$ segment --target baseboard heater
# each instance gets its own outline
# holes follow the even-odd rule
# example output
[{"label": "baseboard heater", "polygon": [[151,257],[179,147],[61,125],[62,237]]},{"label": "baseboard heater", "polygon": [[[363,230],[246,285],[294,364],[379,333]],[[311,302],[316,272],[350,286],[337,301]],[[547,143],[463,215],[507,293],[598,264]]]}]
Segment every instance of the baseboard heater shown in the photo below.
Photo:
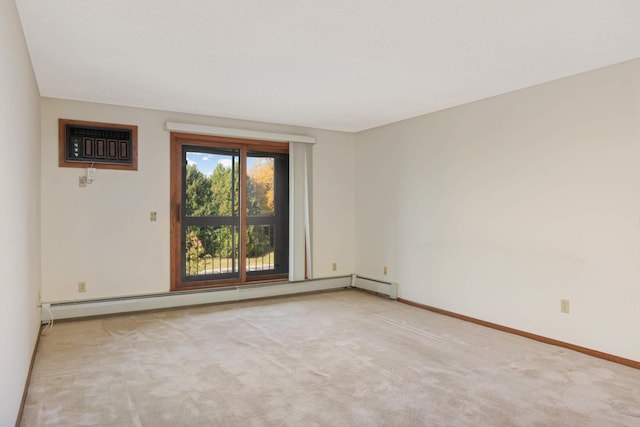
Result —
[{"label": "baseboard heater", "polygon": [[398,291],[398,287],[397,283],[393,282],[384,281],[380,280],[357,275],[354,274],[352,280],[352,287],[366,290],[380,294],[387,295],[389,298],[394,300],[397,299]]},{"label": "baseboard heater", "polygon": [[202,290],[173,292],[124,297],[42,304],[41,311],[42,324],[50,321],[52,315],[55,320],[61,319],[78,318],[139,311],[237,301],[337,289],[351,287],[354,280],[353,276],[330,277],[296,282],[261,284]]}]

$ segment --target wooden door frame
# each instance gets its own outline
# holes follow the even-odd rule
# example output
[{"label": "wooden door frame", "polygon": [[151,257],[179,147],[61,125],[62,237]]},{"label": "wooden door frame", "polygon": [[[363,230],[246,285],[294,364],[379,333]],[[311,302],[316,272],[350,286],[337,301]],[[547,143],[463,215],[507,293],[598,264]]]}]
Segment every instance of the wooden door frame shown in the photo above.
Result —
[{"label": "wooden door frame", "polygon": [[[289,145],[285,142],[276,142],[224,137],[171,132],[170,137],[170,291],[177,291],[193,289],[222,287],[232,285],[240,285],[262,281],[277,281],[288,278],[287,274],[266,275],[248,279],[246,273],[246,232],[247,226],[246,215],[242,213],[246,208],[246,192],[243,187],[246,182],[247,175],[246,158],[248,151],[257,151],[289,154]],[[239,279],[222,279],[213,281],[209,280],[186,282],[182,281],[181,225],[182,193],[182,155],[184,146],[200,146],[210,148],[231,148],[240,150],[240,198],[238,207],[240,215],[240,242],[238,267],[240,275]]]}]

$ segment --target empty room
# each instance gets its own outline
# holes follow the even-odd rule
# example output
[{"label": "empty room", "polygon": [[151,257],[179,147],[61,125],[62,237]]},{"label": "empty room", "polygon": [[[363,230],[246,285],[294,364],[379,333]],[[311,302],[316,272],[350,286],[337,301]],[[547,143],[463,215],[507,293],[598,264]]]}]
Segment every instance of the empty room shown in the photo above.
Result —
[{"label": "empty room", "polygon": [[640,426],[640,3],[634,0],[582,1],[433,0],[320,2],[211,0],[163,1],[0,0],[0,196],[3,201],[0,225],[0,426],[609,426]]}]

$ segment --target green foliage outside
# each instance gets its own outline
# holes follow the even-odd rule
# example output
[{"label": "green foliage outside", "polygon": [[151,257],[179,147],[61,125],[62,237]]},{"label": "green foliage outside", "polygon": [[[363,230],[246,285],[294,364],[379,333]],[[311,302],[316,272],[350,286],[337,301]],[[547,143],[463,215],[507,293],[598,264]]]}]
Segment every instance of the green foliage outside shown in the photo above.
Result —
[{"label": "green foliage outside", "polygon": [[[186,192],[185,209],[186,215],[192,217],[203,217],[218,216],[223,217],[238,216],[239,190],[239,165],[236,161],[234,170],[225,167],[219,163],[209,178],[193,164],[187,164],[185,188]],[[186,259],[187,275],[193,275],[203,272],[204,265],[231,265],[234,247],[238,256],[239,235],[235,226],[219,226],[217,227],[188,227],[186,234]],[[257,163],[247,175],[247,216],[273,214],[273,160],[268,159],[263,162]],[[268,226],[249,226],[247,232],[247,257],[262,259],[268,256],[272,261],[273,243],[273,229]]]}]

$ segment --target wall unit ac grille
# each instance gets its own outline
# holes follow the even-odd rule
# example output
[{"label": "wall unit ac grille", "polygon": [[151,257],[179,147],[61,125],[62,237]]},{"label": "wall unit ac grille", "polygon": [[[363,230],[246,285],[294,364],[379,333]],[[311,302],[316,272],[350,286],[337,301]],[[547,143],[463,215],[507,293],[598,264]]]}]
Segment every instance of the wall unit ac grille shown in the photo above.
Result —
[{"label": "wall unit ac grille", "polygon": [[79,121],[63,119],[59,119],[59,158],[61,167],[95,167],[115,169],[137,170],[137,126]]}]

